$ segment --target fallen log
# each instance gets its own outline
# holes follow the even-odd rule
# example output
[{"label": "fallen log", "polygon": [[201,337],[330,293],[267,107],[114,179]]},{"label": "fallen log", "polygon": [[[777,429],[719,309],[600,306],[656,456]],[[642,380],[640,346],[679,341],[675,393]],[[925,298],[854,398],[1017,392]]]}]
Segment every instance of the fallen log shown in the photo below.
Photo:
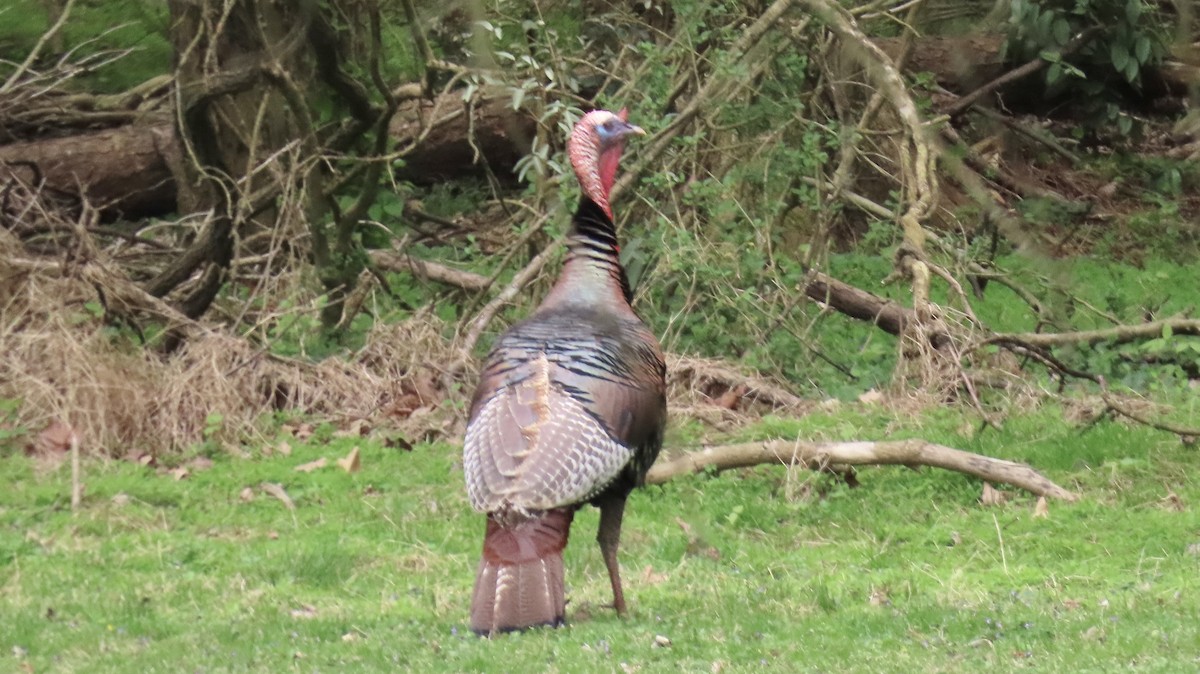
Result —
[{"label": "fallen log", "polygon": [[[147,217],[171,212],[177,209],[177,189],[171,168],[182,156],[174,126],[165,114],[141,122],[76,135],[0,145],[0,186],[14,178],[72,200],[86,199],[108,219]],[[436,101],[415,101],[403,104],[390,129],[397,148],[418,141],[395,174],[397,179],[425,186],[450,179],[491,175],[503,182],[516,182],[512,168],[529,150],[537,121],[523,112],[514,112],[506,99],[494,98],[471,108],[464,107],[459,93],[453,92]]]},{"label": "fallen log", "polygon": [[64,137],[19,142],[0,146],[0,186],[16,179],[32,189],[46,190],[54,196],[76,201],[83,197],[107,216],[131,218],[169,212],[176,207],[176,185],[170,166],[182,156],[169,123],[158,117],[138,123]]}]

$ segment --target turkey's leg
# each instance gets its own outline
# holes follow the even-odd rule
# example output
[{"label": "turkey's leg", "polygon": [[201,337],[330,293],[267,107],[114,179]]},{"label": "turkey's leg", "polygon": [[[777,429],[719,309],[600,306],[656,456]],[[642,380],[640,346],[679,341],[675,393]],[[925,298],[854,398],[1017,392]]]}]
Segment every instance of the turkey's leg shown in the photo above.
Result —
[{"label": "turkey's leg", "polygon": [[624,509],[628,492],[624,491],[606,495],[598,504],[600,511],[600,520],[598,529],[597,540],[608,571],[613,593],[613,607],[620,616],[626,616],[626,608],[622,588],[617,554]]}]

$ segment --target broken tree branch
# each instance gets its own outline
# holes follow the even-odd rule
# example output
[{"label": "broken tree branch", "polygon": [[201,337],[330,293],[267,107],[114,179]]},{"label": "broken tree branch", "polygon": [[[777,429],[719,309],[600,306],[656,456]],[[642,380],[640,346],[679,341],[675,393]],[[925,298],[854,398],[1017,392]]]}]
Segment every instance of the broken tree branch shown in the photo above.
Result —
[{"label": "broken tree branch", "polygon": [[829,442],[823,443],[782,440],[765,441],[713,447],[656,463],[646,477],[647,484],[661,484],[677,477],[713,468],[719,471],[765,464],[796,465],[821,470],[833,465],[899,465],[911,467],[926,466],[941,468],[973,476],[994,483],[1011,485],[1037,495],[1069,501],[1076,501],[1080,496],[1061,487],[1025,464],[980,455],[916,439],[899,441]]},{"label": "broken tree branch", "polygon": [[475,273],[456,269],[440,263],[421,259],[393,251],[374,250],[369,252],[372,264],[387,271],[409,273],[417,277],[471,291],[483,291],[491,285],[491,279]]},{"label": "broken tree branch", "polygon": [[1018,343],[1028,346],[1043,348],[1073,344],[1091,344],[1106,342],[1117,344],[1144,339],[1152,339],[1162,336],[1165,328],[1176,335],[1200,336],[1200,319],[1174,318],[1133,325],[1123,325],[1102,329],[1061,333],[1041,333],[997,334],[981,341],[977,346],[1000,343]]}]

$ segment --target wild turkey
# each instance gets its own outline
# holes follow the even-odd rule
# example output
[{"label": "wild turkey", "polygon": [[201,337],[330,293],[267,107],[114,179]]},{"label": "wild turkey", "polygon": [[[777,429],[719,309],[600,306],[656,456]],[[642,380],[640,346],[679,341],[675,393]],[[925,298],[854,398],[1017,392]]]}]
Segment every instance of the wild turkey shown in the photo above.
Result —
[{"label": "wild turkey", "polygon": [[625,112],[593,111],[579,120],[568,143],[568,154],[584,192],[568,237],[568,256],[556,284],[534,313],[502,335],[488,357],[472,402],[464,446],[464,468],[468,497],[475,510],[487,513],[486,533],[472,600],[470,626],[476,633],[487,635],[541,625],[564,625],[564,579],[562,555],[575,510],[589,502],[601,509],[597,540],[609,574],[617,613],[624,615],[625,605],[616,557],[626,496],[641,483],[660,450],[666,415],[664,362],[658,342],[630,307],[631,290],[620,261],[609,196],[626,136],[645,132],[627,123]]}]

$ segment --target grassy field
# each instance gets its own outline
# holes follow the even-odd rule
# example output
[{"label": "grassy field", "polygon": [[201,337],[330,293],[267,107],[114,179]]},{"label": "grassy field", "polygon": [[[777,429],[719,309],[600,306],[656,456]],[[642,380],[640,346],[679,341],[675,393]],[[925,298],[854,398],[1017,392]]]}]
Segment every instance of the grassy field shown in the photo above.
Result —
[{"label": "grassy field", "polygon": [[[10,453],[0,464],[0,671],[174,672],[251,671],[896,671],[1196,671],[1200,666],[1200,523],[1193,512],[1200,490],[1195,474],[1196,451],[1161,433],[1109,422],[1077,429],[1050,408],[1011,420],[1004,430],[969,437],[970,419],[945,409],[918,418],[873,410],[765,421],[739,438],[800,435],[819,438],[920,437],[1032,463],[1086,495],[1078,504],[1051,503],[1048,518],[1035,518],[1033,498],[1018,494],[999,508],[978,505],[981,483],[955,474],[892,468],[864,469],[857,490],[807,472],[774,467],[686,478],[635,494],[626,521],[622,558],[633,614],[624,622],[600,606],[610,598],[601,560],[593,542],[597,516],[591,508],[578,517],[567,556],[570,627],[481,641],[463,627],[484,522],[465,503],[455,447],[423,444],[410,452],[383,447],[369,438],[292,439],[291,455],[255,451],[251,460],[223,457],[182,479],[128,462],[84,463],[87,494],[80,512],[69,511],[69,469],[39,473],[31,459]],[[333,464],[355,445],[362,450],[362,471],[350,475]],[[263,482],[280,483],[297,506],[294,511],[260,489]],[[305,474],[294,467],[324,456],[331,466]]]}]

